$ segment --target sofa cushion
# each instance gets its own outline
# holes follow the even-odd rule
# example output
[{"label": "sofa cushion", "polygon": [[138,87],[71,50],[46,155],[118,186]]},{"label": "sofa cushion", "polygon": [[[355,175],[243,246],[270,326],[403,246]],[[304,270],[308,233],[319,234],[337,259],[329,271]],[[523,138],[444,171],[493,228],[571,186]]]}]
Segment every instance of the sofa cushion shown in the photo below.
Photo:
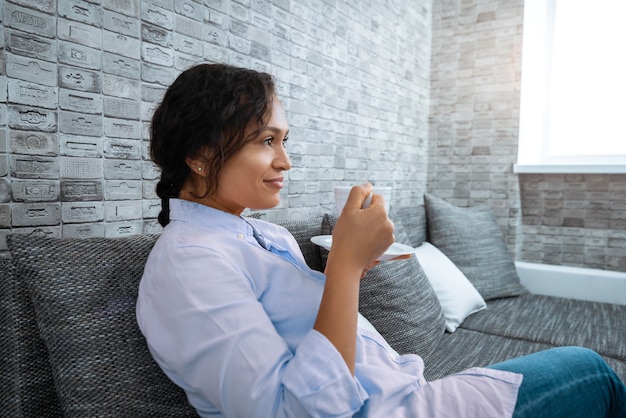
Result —
[{"label": "sofa cushion", "polygon": [[[454,334],[446,333],[441,339],[436,351],[429,357],[425,359],[425,379],[433,380],[477,366],[483,367],[504,361],[513,358],[556,347],[557,345],[524,340],[459,328]],[[605,361],[613,368],[622,381],[626,381],[626,361],[603,355]]]},{"label": "sofa cushion", "polygon": [[[359,300],[359,311],[367,318],[394,349],[400,353],[414,353],[427,357],[435,348],[444,331],[445,324],[440,304],[414,254],[408,259],[383,262],[369,270],[361,282]],[[322,223],[322,234],[331,235],[337,216],[326,214]],[[405,243],[407,238],[399,222],[395,230],[396,242]],[[322,248],[320,251],[328,253]]]},{"label": "sofa cushion", "polygon": [[626,361],[626,305],[611,304],[540,295],[528,294],[519,297],[489,301],[487,310],[473,315],[465,320],[461,328],[505,336],[505,337],[549,344],[557,346],[576,345],[588,347],[602,355]]},{"label": "sofa cushion", "polygon": [[483,367],[516,357],[551,348],[552,345],[536,342],[513,339],[481,332],[458,328],[455,333],[444,333],[435,352],[430,356],[424,359],[425,363],[425,370],[424,375],[427,380],[433,380],[474,367]]},{"label": "sofa cushion", "polygon": [[0,344],[4,353],[0,356],[0,410],[6,417],[62,417],[62,411],[55,391],[52,373],[45,345],[39,334],[35,315],[26,284],[17,273],[10,259],[0,258],[0,272],[2,272],[2,286],[0,286]]},{"label": "sofa cushion", "polygon": [[485,300],[521,295],[527,291],[521,284],[512,258],[509,253],[502,233],[497,223],[491,207],[481,206],[465,208],[455,206],[441,199],[426,193],[424,199],[427,214],[428,232],[428,240],[452,260],[455,265],[463,272],[476,288]]},{"label": "sofa cushion", "polygon": [[141,277],[145,260],[155,241],[155,236],[132,236],[124,238],[55,239],[12,235],[8,241],[16,266],[28,284],[41,336],[47,348],[56,387],[65,415],[90,417],[95,416],[197,416],[181,389],[174,385],[162,372],[152,358],[136,323],[135,310],[138,283]]}]

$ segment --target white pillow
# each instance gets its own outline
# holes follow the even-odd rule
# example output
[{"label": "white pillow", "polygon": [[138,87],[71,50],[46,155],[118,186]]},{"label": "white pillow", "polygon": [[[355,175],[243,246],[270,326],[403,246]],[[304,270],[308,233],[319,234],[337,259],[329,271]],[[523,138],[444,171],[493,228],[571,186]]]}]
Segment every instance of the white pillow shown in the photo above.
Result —
[{"label": "white pillow", "polygon": [[486,308],[486,304],[483,298],[472,284],[447,256],[430,243],[426,242],[415,249],[415,254],[427,277],[441,305],[445,320],[446,330],[452,333],[468,316]]}]

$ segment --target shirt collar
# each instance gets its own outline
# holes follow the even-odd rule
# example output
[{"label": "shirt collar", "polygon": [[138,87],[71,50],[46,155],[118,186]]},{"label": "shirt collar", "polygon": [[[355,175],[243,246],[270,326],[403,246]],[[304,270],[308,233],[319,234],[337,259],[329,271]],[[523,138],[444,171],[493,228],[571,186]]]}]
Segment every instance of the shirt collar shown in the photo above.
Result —
[{"label": "shirt collar", "polygon": [[239,237],[244,236],[255,241],[253,237],[253,233],[251,225],[242,217],[211,207],[198,203],[182,199],[170,198],[170,220],[177,221],[188,222],[203,228],[234,233]]}]

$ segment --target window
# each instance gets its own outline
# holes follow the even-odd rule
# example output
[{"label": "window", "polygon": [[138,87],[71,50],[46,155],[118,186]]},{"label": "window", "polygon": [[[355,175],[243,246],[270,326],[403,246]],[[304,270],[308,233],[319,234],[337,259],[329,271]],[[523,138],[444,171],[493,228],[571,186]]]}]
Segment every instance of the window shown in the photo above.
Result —
[{"label": "window", "polygon": [[514,172],[626,172],[626,127],[622,121],[626,116],[626,54],[624,47],[626,27],[623,23],[626,12],[626,0],[525,0],[524,22],[519,150]]}]

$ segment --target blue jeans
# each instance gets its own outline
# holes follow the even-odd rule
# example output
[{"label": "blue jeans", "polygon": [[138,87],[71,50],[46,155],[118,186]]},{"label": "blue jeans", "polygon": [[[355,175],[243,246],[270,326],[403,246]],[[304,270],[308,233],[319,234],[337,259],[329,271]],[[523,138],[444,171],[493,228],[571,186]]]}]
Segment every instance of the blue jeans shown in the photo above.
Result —
[{"label": "blue jeans", "polygon": [[509,360],[489,366],[490,368],[520,373],[524,376],[519,392],[513,418],[553,418],[560,417],[567,418],[626,417],[626,387],[600,355],[589,349],[578,347],[560,347]]}]

